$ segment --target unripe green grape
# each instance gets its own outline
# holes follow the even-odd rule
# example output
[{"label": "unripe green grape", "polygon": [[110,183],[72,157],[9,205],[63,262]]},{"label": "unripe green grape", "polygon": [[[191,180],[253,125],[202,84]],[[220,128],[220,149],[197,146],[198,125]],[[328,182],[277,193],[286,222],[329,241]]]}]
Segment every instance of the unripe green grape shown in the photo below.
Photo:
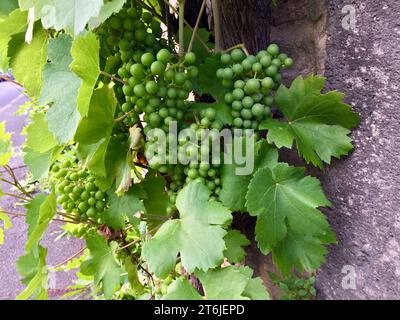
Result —
[{"label": "unripe green grape", "polygon": [[262,87],[268,89],[272,89],[275,85],[275,84],[272,78],[268,77],[267,77],[262,80]]},{"label": "unripe green grape", "polygon": [[233,122],[234,127],[239,128],[241,128],[243,124],[243,120],[240,118],[235,118]]},{"label": "unripe green grape", "polygon": [[216,116],[216,111],[214,109],[210,108],[208,108],[205,113],[205,116],[211,121],[215,120]]},{"label": "unripe green grape", "polygon": [[197,77],[198,77],[199,73],[199,69],[195,66],[192,66],[187,69],[188,73],[188,77],[191,79],[193,79]]},{"label": "unripe green grape", "polygon": [[243,89],[245,86],[245,82],[242,80],[237,80],[236,82],[235,80],[234,87],[237,89]]},{"label": "unripe green grape", "polygon": [[243,121],[243,128],[246,129],[251,129],[252,125],[252,121],[248,119],[247,119]]},{"label": "unripe green grape", "polygon": [[226,93],[224,97],[224,99],[225,103],[230,104],[234,101],[234,97],[233,97],[232,93]]},{"label": "unripe green grape", "polygon": [[211,191],[213,191],[216,187],[215,183],[212,181],[207,181],[207,188]]},{"label": "unripe green grape", "polygon": [[88,201],[87,201],[90,206],[94,206],[96,204],[97,200],[93,197],[91,197],[91,199],[90,197]]},{"label": "unripe green grape", "polygon": [[151,72],[155,75],[163,75],[165,71],[165,66],[162,62],[158,61],[156,61],[151,64],[151,69],[150,67]]},{"label": "unripe green grape", "polygon": [[264,113],[265,116],[267,117],[271,115],[272,114],[271,109],[270,107],[266,106],[264,110],[265,110]]},{"label": "unripe green grape", "polygon": [[111,16],[109,23],[110,27],[117,30],[121,28],[122,27],[122,23],[120,19],[118,17],[114,16],[112,18]]},{"label": "unripe green grape", "polygon": [[166,64],[170,61],[171,57],[171,53],[166,49],[161,49],[157,54],[157,60],[165,64]]},{"label": "unripe green grape", "polygon": [[119,42],[119,47],[121,50],[126,52],[130,50],[131,48],[131,44],[129,40],[125,39],[121,39]]},{"label": "unripe green grape", "polygon": [[221,55],[221,63],[225,65],[226,65],[230,64],[232,60],[231,55],[225,53]]},{"label": "unripe green grape", "polygon": [[94,218],[97,214],[97,212],[95,208],[91,208],[89,209],[88,209],[86,213],[87,217],[92,218]]},{"label": "unripe green grape", "polygon": [[251,94],[256,93],[260,90],[260,83],[258,79],[252,79],[248,80],[245,86],[245,90],[247,94]]},{"label": "unripe green grape", "polygon": [[86,211],[89,210],[90,207],[89,204],[85,201],[83,201],[79,203],[78,208],[80,212],[84,213],[88,212]]},{"label": "unripe green grape", "polygon": [[252,97],[247,96],[242,100],[242,104],[244,108],[248,108],[249,109],[254,105],[254,101]]},{"label": "unripe green grape", "polygon": [[254,64],[253,63],[252,70],[254,73],[258,73],[262,71],[263,67],[261,64],[262,63],[258,63],[258,62]]},{"label": "unripe green grape", "polygon": [[149,117],[149,121],[151,126],[153,127],[157,127],[161,124],[162,120],[162,119],[159,114],[155,113],[151,113]]},{"label": "unripe green grape", "polygon": [[222,81],[222,85],[226,88],[231,89],[233,86],[233,81],[231,80],[223,79]]},{"label": "unripe green grape", "polygon": [[123,25],[124,29],[129,31],[134,29],[134,22],[132,20],[128,19],[127,21],[126,19],[123,23]]},{"label": "unripe green grape", "polygon": [[221,69],[221,68],[217,70],[216,75],[218,79],[223,79],[224,73],[224,69]]},{"label": "unripe green grape", "polygon": [[143,84],[139,84],[135,86],[133,92],[134,90],[134,94],[139,97],[144,97],[146,94],[146,89],[144,85]]},{"label": "unripe green grape", "polygon": [[243,73],[244,69],[242,65],[240,64],[236,64],[232,66],[232,69],[236,76],[237,75],[241,75]]},{"label": "unripe green grape", "polygon": [[262,104],[256,103],[258,104],[254,104],[251,110],[252,114],[256,117],[258,116],[262,116],[264,113],[264,106]]},{"label": "unripe green grape", "polygon": [[125,103],[121,106],[121,110],[126,113],[132,110],[132,105],[129,103]]},{"label": "unripe green grape", "polygon": [[187,65],[191,65],[195,64],[196,60],[196,56],[195,53],[191,52],[188,52],[185,56],[184,61],[185,59],[185,63],[189,64]]},{"label": "unripe green grape", "polygon": [[62,168],[67,168],[71,167],[72,164],[70,160],[64,160],[62,163]]},{"label": "unripe green grape", "polygon": [[135,32],[135,40],[139,42],[143,42],[146,39],[147,33],[144,29],[136,29]]},{"label": "unripe green grape", "polygon": [[253,116],[252,111],[248,109],[242,109],[240,113],[243,119],[246,120],[250,120]]},{"label": "unripe green grape", "polygon": [[251,59],[246,58],[246,59],[242,61],[242,66],[244,71],[247,72],[251,70],[252,68],[253,63],[249,60]]},{"label": "unripe green grape", "polygon": [[[159,89],[158,86],[156,82],[152,80],[153,81],[148,81],[146,84],[145,89],[147,93],[155,95],[155,93],[156,95]],[[136,89],[136,86],[135,87]]]},{"label": "unripe green grape", "polygon": [[150,67],[151,65],[154,61],[154,56],[150,53],[146,53],[142,55],[141,60],[142,64],[147,67]]},{"label": "unripe green grape", "polygon": [[177,72],[175,75],[174,80],[175,83],[179,85],[183,85],[187,79],[187,78],[186,74],[181,72]]},{"label": "unripe green grape", "polygon": [[205,127],[209,127],[211,123],[211,121],[207,118],[203,118],[201,121],[201,125]]},{"label": "unripe green grape", "polygon": [[87,184],[86,182],[85,189],[86,191],[91,192],[95,190],[96,188],[94,184],[95,183],[89,182]]},{"label": "unripe green grape", "polygon": [[263,101],[266,106],[271,106],[273,104],[274,100],[275,99],[271,96],[266,96],[268,97],[265,97]]},{"label": "unripe green grape", "polygon": [[226,80],[232,80],[234,76],[234,73],[232,69],[230,68],[225,68],[223,72],[223,79]]},{"label": "unripe green grape", "polygon": [[240,111],[243,107],[242,102],[240,101],[233,101],[232,105],[232,109],[236,111]]},{"label": "unripe green grape", "polygon": [[284,60],[283,65],[287,68],[289,68],[293,66],[294,62],[292,58],[288,58]]},{"label": "unripe green grape", "polygon": [[268,46],[267,51],[267,52],[273,56],[278,56],[280,50],[278,45],[274,44],[272,44]]},{"label": "unripe green grape", "polygon": [[234,49],[233,51],[232,49],[231,56],[233,61],[236,62],[241,62],[245,57],[246,56],[244,52],[242,51],[244,50],[238,49]]},{"label": "unripe green grape", "polygon": [[280,68],[282,65],[282,63],[280,59],[276,58],[272,60],[272,65],[274,65],[278,68]]},{"label": "unripe green grape", "polygon": [[260,60],[261,65],[265,68],[269,67],[271,65],[272,61],[271,57],[268,55],[264,55],[266,56],[263,56]]},{"label": "unripe green grape", "polygon": [[242,100],[244,98],[245,94],[243,90],[238,88],[239,89],[235,89],[232,93],[232,94],[234,98],[234,99],[238,100]]},{"label": "unripe green grape", "polygon": [[135,78],[140,79],[144,77],[145,75],[145,70],[142,64],[137,63],[137,64],[132,65],[131,69],[130,67],[130,72]]},{"label": "unripe green grape", "polygon": [[269,77],[273,77],[271,78],[275,77],[278,71],[278,68],[274,65],[269,66],[266,70],[266,75]]}]

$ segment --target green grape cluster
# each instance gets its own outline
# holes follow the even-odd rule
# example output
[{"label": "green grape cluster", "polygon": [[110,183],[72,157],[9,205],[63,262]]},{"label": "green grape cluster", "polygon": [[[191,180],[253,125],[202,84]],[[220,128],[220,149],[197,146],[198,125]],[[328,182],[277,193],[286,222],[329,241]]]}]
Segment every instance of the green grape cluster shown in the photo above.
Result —
[{"label": "green grape cluster", "polygon": [[196,60],[196,56],[192,53],[188,53],[182,61],[177,60],[168,49],[163,48],[155,55],[151,53],[144,53],[137,62],[130,66],[130,77],[127,84],[122,88],[126,97],[126,103],[121,106],[124,112],[133,112],[137,114],[145,113],[143,119],[147,125],[145,129],[145,133],[154,128],[160,128],[166,132],[169,132],[169,124],[173,121],[179,121],[183,120],[186,102],[192,89],[192,81],[198,74],[197,66],[193,66]]},{"label": "green grape cluster", "polygon": [[56,183],[56,188],[58,197],[57,200],[58,204],[68,213],[72,214],[80,221],[86,221],[89,219],[99,224],[104,223],[102,215],[107,206],[107,198],[105,193],[96,186],[95,179],[87,170],[79,168],[77,165],[69,160],[65,160],[60,164],[55,164],[52,169],[54,179]]},{"label": "green grape cluster", "polygon": [[223,86],[230,90],[224,97],[225,103],[231,106],[231,110],[233,118],[233,127],[240,128],[257,130],[260,122],[267,118],[272,116],[271,110],[274,100],[272,92],[278,88],[282,80],[282,76],[280,72],[282,68],[290,68],[293,64],[293,60],[283,53],[280,53],[279,47],[275,44],[271,44],[267,49],[258,52],[256,56],[252,55],[246,56],[242,49],[235,49],[228,53],[221,54],[221,63],[227,67],[218,69],[216,74],[218,78],[222,80]]}]

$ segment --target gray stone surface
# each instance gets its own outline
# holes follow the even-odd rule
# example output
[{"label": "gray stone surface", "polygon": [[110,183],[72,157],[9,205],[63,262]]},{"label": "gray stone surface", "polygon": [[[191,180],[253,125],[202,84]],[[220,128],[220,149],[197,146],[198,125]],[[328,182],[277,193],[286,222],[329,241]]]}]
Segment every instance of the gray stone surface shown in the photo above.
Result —
[{"label": "gray stone surface", "polygon": [[[24,254],[24,247],[26,240],[26,226],[24,217],[13,217],[12,220],[13,227],[5,232],[5,241],[4,245],[0,246],[0,300],[5,299],[14,299],[23,289],[15,268],[15,263],[18,257]],[[17,90],[15,86],[5,83],[0,83],[0,122],[6,121],[6,130],[13,133],[12,140],[18,154],[19,146],[23,143],[24,137],[20,133],[25,123],[24,117],[18,116],[14,114],[18,107],[26,101],[26,98]],[[81,248],[83,244],[76,240],[55,240],[60,233],[59,223],[53,222],[50,227],[42,244],[48,248],[48,264],[54,266],[64,261],[71,256]],[[63,273],[52,274],[49,290],[50,298],[55,298],[63,293],[63,289],[72,283],[74,275],[70,273]],[[4,197],[0,204],[1,208],[9,212],[17,212],[24,213],[24,209],[15,202],[15,199]],[[27,170],[23,164],[22,158],[18,156],[11,160],[11,165],[19,179],[24,178]],[[9,186],[3,184],[3,191],[10,191]]]},{"label": "gray stone surface", "polygon": [[[334,205],[328,216],[338,235],[339,246],[331,246],[327,263],[318,274],[319,299],[400,299],[400,133],[400,89],[400,2],[393,0],[375,1],[371,0],[357,1],[345,1],[333,0],[328,2],[329,13],[326,72],[330,89],[336,89],[347,93],[347,99],[361,115],[361,126],[354,132],[355,152],[346,160],[336,161],[327,169],[323,179],[323,185]],[[342,8],[346,5],[353,5],[356,10],[356,29],[353,33],[342,28]],[[355,288],[346,290],[342,286],[342,281],[345,274],[341,273],[343,266],[352,266],[355,272]]]}]

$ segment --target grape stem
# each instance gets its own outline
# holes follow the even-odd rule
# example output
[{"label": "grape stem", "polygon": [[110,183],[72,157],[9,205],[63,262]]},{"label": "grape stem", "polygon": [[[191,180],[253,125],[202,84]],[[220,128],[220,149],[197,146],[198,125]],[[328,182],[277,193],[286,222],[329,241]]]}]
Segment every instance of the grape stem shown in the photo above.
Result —
[{"label": "grape stem", "polygon": [[2,79],[6,81],[14,84],[18,86],[19,87],[23,88],[23,85],[18,82],[14,80],[13,80],[7,76],[3,75],[0,75],[0,79]]},{"label": "grape stem", "polygon": [[[214,51],[208,47],[208,46],[200,36],[196,32],[196,36],[199,41],[207,51],[208,53],[212,53]],[[174,13],[178,15],[178,12],[176,8],[170,4],[168,0],[163,0],[171,9]],[[184,20],[184,24],[189,28],[190,28],[193,33],[193,27],[186,21],[188,20]]]},{"label": "grape stem", "polygon": [[224,53],[230,52],[231,51],[235,49],[242,49],[248,57],[250,54],[244,43],[240,43],[242,44],[238,44],[225,50],[224,49]]},{"label": "grape stem", "polygon": [[19,182],[12,168],[7,165],[3,167],[13,180],[13,182],[9,181],[5,179],[0,179],[0,180],[9,184],[17,188],[19,191],[30,199],[34,199],[33,198],[30,194]]},{"label": "grape stem", "polygon": [[24,201],[28,202],[31,200],[26,198],[25,197],[14,194],[8,193],[3,193],[2,195],[7,197],[11,197]]},{"label": "grape stem", "polygon": [[157,17],[159,19],[162,21],[164,21],[164,17],[163,17],[156,11],[154,7],[150,7],[149,5],[142,1],[138,0],[136,0],[136,3],[142,6],[142,8],[146,9],[147,10]]},{"label": "grape stem", "polygon": [[86,250],[86,247],[84,247],[81,249],[73,255],[64,261],[54,267],[51,268],[54,270],[65,265],[66,264],[70,261],[77,257],[78,256]]},{"label": "grape stem", "polygon": [[[9,216],[24,217],[26,217],[26,214],[22,213],[10,212],[3,211],[1,212]],[[74,221],[69,221],[61,219],[54,218],[50,221],[66,223],[79,224],[78,222]]]},{"label": "grape stem", "polygon": [[222,35],[221,24],[220,15],[219,0],[212,0],[212,6],[214,22],[215,43],[215,52],[219,52],[223,51],[222,42]]},{"label": "grape stem", "polygon": [[179,56],[182,58],[184,56],[185,52],[184,31],[185,11],[185,4],[186,0],[179,0]]},{"label": "grape stem", "polygon": [[196,38],[197,31],[198,31],[202,15],[206,6],[206,1],[208,0],[203,0],[202,5],[199,12],[194,29],[193,30],[191,39],[189,44],[188,51],[189,52],[191,52],[193,48],[195,38]]},{"label": "grape stem", "polygon": [[123,80],[119,78],[104,71],[100,71],[100,74],[105,76],[111,79],[111,80],[119,82],[126,85],[127,83]]}]

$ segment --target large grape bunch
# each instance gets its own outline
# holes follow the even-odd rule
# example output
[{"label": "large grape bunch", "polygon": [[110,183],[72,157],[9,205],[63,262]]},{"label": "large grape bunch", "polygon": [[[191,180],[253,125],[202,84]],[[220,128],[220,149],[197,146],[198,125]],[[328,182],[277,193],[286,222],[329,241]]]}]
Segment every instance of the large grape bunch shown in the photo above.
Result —
[{"label": "large grape bunch", "polygon": [[240,128],[258,130],[259,123],[272,115],[271,110],[274,100],[272,93],[281,84],[282,76],[280,72],[282,68],[290,68],[293,64],[293,60],[283,53],[280,53],[279,47],[275,44],[271,44],[267,49],[258,52],[256,56],[252,55],[247,55],[240,49],[235,49],[228,53],[222,54],[221,61],[226,67],[218,69],[216,74],[218,78],[222,80],[223,86],[230,90],[225,96],[225,103],[231,106],[231,110],[233,118],[233,128]]},{"label": "large grape bunch", "polygon": [[73,215],[76,220],[84,222],[89,220],[98,224],[103,224],[103,213],[107,206],[107,198],[105,193],[98,188],[95,182],[95,178],[91,175],[87,169],[80,168],[76,163],[69,160],[64,160],[62,163],[56,164],[52,167],[53,179],[55,183],[57,194],[57,202],[62,208],[66,212]]}]

